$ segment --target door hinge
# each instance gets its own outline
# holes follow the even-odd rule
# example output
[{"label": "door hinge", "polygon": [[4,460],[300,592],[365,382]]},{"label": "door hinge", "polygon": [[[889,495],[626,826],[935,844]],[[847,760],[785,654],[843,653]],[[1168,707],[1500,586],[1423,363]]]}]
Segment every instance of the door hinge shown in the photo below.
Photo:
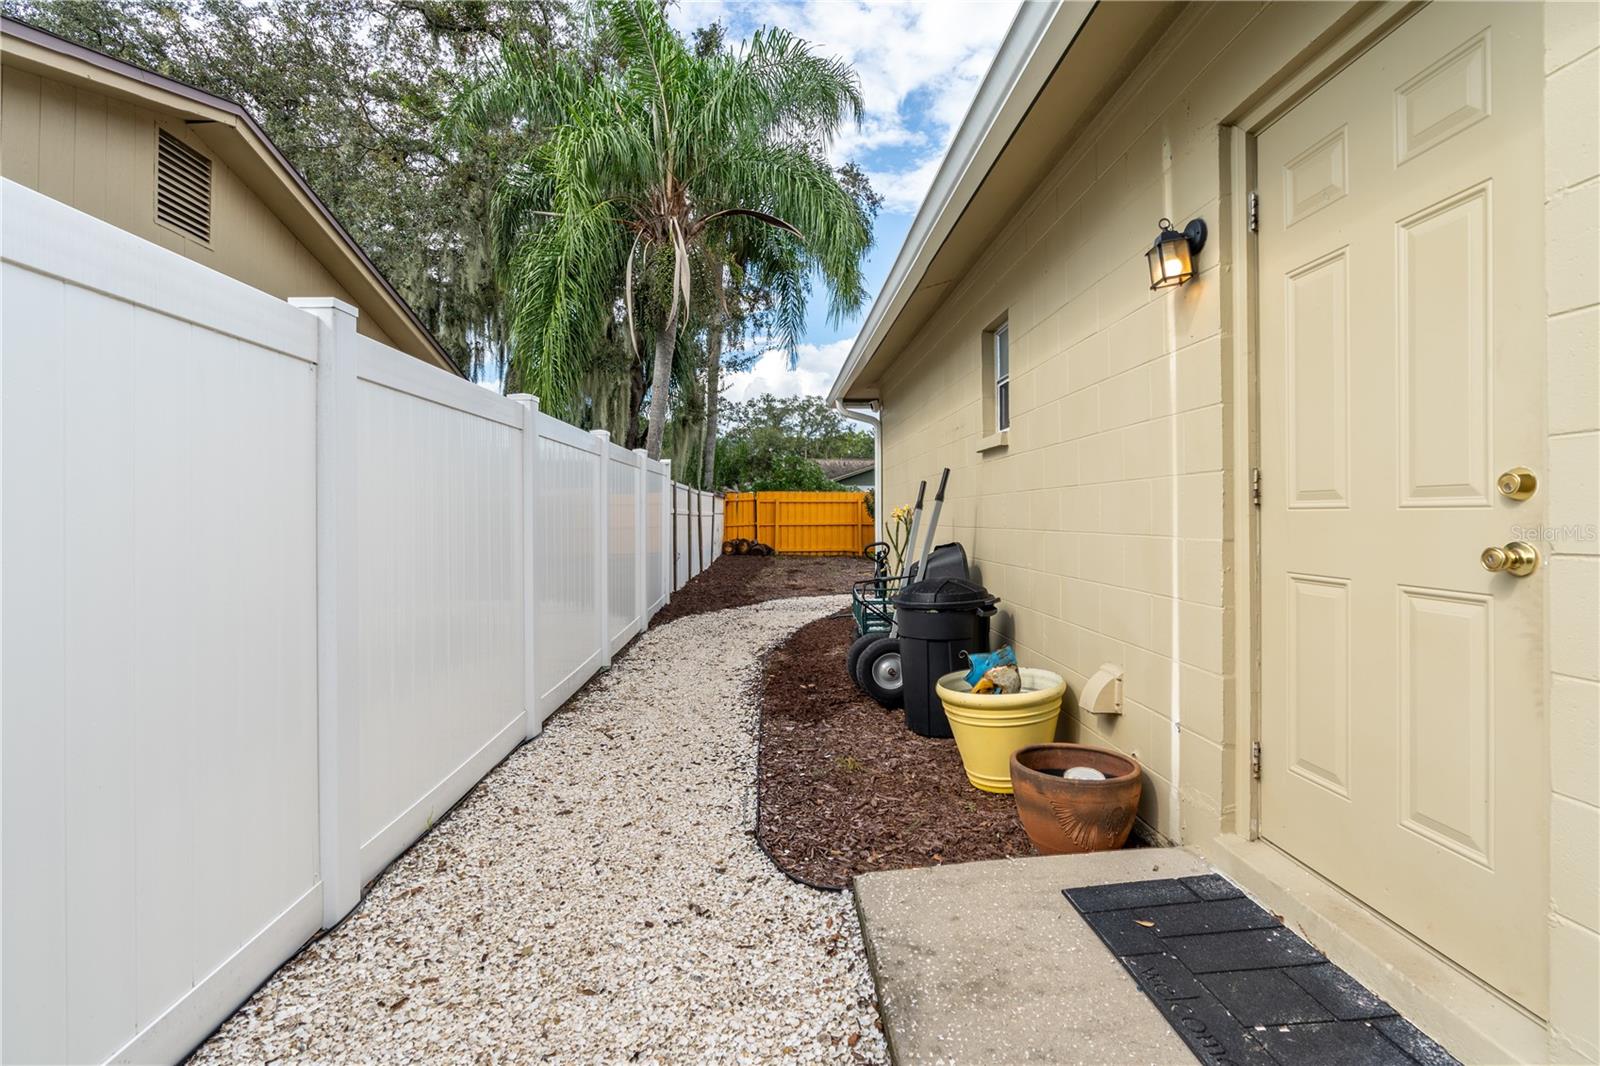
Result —
[{"label": "door hinge", "polygon": [[1252,468],[1250,480],[1251,490],[1251,502],[1254,507],[1260,508],[1262,501],[1262,480],[1260,468]]},{"label": "door hinge", "polygon": [[1247,197],[1247,220],[1248,228],[1251,233],[1259,232],[1259,194],[1255,191],[1251,191]]},{"label": "door hinge", "polygon": [[1261,780],[1261,746],[1259,740],[1251,742],[1250,757],[1250,761],[1251,775],[1252,779],[1257,781]]}]

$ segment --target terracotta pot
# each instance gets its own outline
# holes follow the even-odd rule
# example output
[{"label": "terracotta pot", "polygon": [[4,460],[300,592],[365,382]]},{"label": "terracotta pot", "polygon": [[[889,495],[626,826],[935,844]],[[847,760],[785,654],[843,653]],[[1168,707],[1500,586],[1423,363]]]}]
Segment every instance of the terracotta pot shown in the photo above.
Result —
[{"label": "terracotta pot", "polygon": [[[1141,769],[1136,760],[1107,749],[1068,743],[1050,743],[1024,747],[1013,753],[1009,765],[1019,820],[1041,854],[1065,854],[1118,849],[1124,845],[1135,820],[1142,788]],[[1071,780],[1045,771],[1061,771],[1074,766],[1087,766],[1106,774],[1106,780],[1092,781]]]}]

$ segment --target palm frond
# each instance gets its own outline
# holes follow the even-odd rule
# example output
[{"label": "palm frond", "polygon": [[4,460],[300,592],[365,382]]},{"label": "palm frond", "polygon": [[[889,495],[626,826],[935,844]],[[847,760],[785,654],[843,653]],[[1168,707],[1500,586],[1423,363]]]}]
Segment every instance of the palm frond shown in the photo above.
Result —
[{"label": "palm frond", "polygon": [[830,291],[830,318],[837,322],[860,307],[866,297],[860,262],[871,241],[870,221],[853,198],[840,185],[828,163],[804,149],[787,145],[755,144],[722,160],[718,183],[730,203],[760,202],[763,209],[786,220],[799,231],[808,259],[824,277]]},{"label": "palm frond", "polygon": [[[514,377],[556,413],[576,412],[600,346],[616,357],[618,317],[625,318],[631,375],[640,367],[639,325],[649,322],[659,350],[648,386],[649,446],[658,455],[669,395],[698,396],[687,379],[672,387],[673,375],[696,374],[701,358],[687,354],[718,312],[695,307],[696,279],[726,268],[737,283],[764,286],[772,335],[794,358],[803,330],[813,270],[829,288],[830,312],[836,320],[865,301],[860,262],[871,241],[871,216],[856,198],[865,181],[841,182],[822,154],[829,140],[846,122],[861,120],[862,98],[857,76],[844,61],[819,55],[804,41],[783,30],[761,29],[741,48],[692,51],[670,26],[658,0],[598,0],[591,9],[599,63],[540,59],[508,46],[486,77],[465,87],[450,113],[449,129],[460,138],[513,127],[536,137],[534,147],[504,170],[493,203],[493,233],[498,269],[506,291]],[[673,324],[674,365],[666,367],[663,328]]]},{"label": "palm frond", "polygon": [[593,345],[613,296],[608,279],[614,277],[620,231],[608,203],[574,209],[543,225],[519,243],[508,266],[511,313],[511,361],[519,382],[539,395],[543,404],[558,415],[572,412],[577,399],[575,385],[592,353]]}]

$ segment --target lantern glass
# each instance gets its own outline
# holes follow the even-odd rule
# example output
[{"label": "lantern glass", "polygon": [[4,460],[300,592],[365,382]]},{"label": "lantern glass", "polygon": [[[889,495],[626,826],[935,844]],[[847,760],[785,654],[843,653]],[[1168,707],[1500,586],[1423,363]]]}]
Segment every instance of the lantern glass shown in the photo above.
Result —
[{"label": "lantern glass", "polygon": [[1184,234],[1165,228],[1147,254],[1152,289],[1181,285],[1193,276],[1192,256],[1189,243]]}]

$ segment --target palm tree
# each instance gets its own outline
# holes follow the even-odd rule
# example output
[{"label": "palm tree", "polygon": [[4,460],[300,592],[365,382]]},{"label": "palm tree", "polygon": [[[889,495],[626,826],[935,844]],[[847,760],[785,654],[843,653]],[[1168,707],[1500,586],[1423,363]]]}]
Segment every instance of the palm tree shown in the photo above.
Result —
[{"label": "palm tree", "polygon": [[720,378],[726,341],[737,343],[753,336],[768,346],[787,350],[792,370],[806,319],[808,266],[803,244],[787,231],[747,221],[730,226],[713,241],[708,250],[715,267],[709,279],[711,295],[704,313],[706,335],[704,401],[705,429],[699,467],[701,488],[715,489],[715,457],[720,401]]},{"label": "palm tree", "polygon": [[860,120],[862,105],[856,75],[846,63],[816,56],[807,43],[780,29],[762,29],[739,49],[697,54],[671,29],[655,0],[600,0],[596,8],[597,39],[609,59],[596,65],[551,64],[510,46],[497,70],[463,94],[456,107],[458,129],[483,129],[505,122],[548,131],[526,156],[508,170],[497,192],[497,245],[508,295],[513,371],[552,411],[569,411],[594,337],[620,314],[636,347],[636,298],[661,311],[650,317],[653,351],[646,446],[652,458],[660,454],[678,333],[691,311],[693,264],[707,243],[752,220],[792,239],[798,286],[815,270],[827,285],[835,322],[865,299],[859,263],[870,242],[870,217],[840,182],[822,152],[845,120]]}]

